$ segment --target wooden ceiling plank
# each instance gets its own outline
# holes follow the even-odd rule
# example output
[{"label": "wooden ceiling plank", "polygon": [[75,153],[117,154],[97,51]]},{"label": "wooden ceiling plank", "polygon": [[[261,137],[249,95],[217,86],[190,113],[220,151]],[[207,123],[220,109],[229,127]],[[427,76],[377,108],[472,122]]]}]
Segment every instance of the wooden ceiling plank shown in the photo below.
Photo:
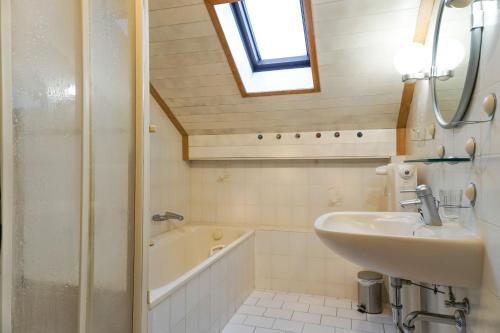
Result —
[{"label": "wooden ceiling plank", "polygon": [[[164,25],[160,27],[151,27],[152,36],[151,41],[153,63],[165,68],[151,69],[152,84],[191,136],[194,132],[203,133],[252,132],[275,129],[292,131],[304,128],[315,129],[340,128],[363,129],[374,125],[394,128],[400,110],[401,86],[388,61],[397,45],[414,35],[415,19],[421,4],[419,0],[386,0],[385,7],[392,10],[381,10],[376,6],[366,7],[363,16],[355,7],[361,5],[344,2],[338,4],[331,0],[330,7],[342,6],[343,10],[335,11],[336,19],[330,19],[328,15],[323,13],[320,5],[328,1],[313,1],[318,63],[321,73],[322,93],[312,94],[242,98],[211,20],[200,22],[179,23],[183,20],[189,21],[200,16],[199,12],[188,13],[183,9],[161,11],[165,8],[205,5],[212,0],[153,0],[160,24],[160,12],[166,13]],[[278,110],[289,110],[291,118],[297,116],[299,123],[283,118],[283,123],[266,126],[259,118],[273,118]],[[311,110],[313,115],[317,109],[330,109],[320,121],[313,118],[305,120],[301,113]],[[226,122],[236,128],[218,128],[222,124],[212,121],[228,115],[235,118]],[[191,129],[187,119],[203,122],[203,115],[207,116],[204,128]],[[167,20],[169,13],[182,12],[184,17],[175,17],[176,21]],[[223,55],[220,63],[208,61],[212,55],[217,62],[216,50]],[[362,74],[365,68],[378,80],[371,80]],[[344,108],[353,106],[350,116],[344,116]],[[402,14],[398,22],[389,20],[397,13]],[[232,124],[241,117],[249,120],[242,124]],[[373,110],[363,110],[362,106],[371,106]],[[200,53],[207,54],[207,58],[199,58]],[[214,82],[208,81],[208,76],[214,76]],[[250,113],[248,118],[237,113]],[[381,105],[389,105],[382,113]],[[369,61],[362,56],[369,53]],[[200,114],[200,119],[189,116]],[[318,21],[316,16],[322,16],[323,20]],[[370,0],[361,0],[370,5]],[[213,0],[217,3],[227,1]],[[374,119],[375,114],[381,119]]]}]

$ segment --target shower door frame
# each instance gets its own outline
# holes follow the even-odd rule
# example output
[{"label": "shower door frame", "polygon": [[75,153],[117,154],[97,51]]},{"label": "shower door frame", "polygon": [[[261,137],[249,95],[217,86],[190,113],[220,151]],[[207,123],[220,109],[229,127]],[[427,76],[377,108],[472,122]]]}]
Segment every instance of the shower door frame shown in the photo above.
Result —
[{"label": "shower door frame", "polygon": [[0,72],[1,128],[1,145],[0,149],[1,153],[1,177],[0,181],[1,199],[1,221],[2,225],[1,254],[1,281],[0,290],[1,296],[0,331],[4,333],[10,333],[12,330],[11,324],[12,294],[12,281],[13,235],[12,229],[13,209],[13,147],[12,110],[12,80],[11,53],[11,0],[0,0]]},{"label": "shower door frame", "polygon": [[[149,220],[149,112],[149,45],[148,0],[134,0],[134,14],[135,34],[134,38],[135,78],[135,186],[134,250],[133,269],[134,274],[133,309],[133,333],[147,333],[147,299]],[[0,332],[5,333],[12,333],[13,249],[13,202],[14,186],[13,179],[14,173],[12,89],[11,32],[11,0],[0,0],[0,101],[1,105],[0,120],[1,140],[0,144],[1,164],[0,180],[2,233],[1,238],[1,272],[0,291],[1,295],[0,314]],[[90,95],[89,67],[90,63],[90,5],[89,0],[81,0],[82,31],[82,105],[82,177],[80,255],[80,278],[78,326],[78,333],[87,333],[89,284],[88,286],[91,261],[89,254],[90,200],[90,111],[89,107]]]},{"label": "shower door frame", "polygon": [[136,106],[135,168],[135,221],[134,280],[133,333],[148,333],[148,305],[147,301],[149,277],[149,266],[150,210],[150,147],[149,126],[150,122],[149,59],[149,7],[148,0],[135,0],[135,34]]}]

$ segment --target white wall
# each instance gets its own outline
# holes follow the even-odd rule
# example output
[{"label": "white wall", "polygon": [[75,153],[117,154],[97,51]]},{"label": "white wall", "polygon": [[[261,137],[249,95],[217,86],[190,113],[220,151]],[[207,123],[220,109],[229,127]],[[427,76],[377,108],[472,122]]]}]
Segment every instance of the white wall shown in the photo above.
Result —
[{"label": "white wall", "polygon": [[388,163],[384,160],[349,161],[335,160],[275,160],[271,161],[194,161],[191,165],[191,219],[194,223],[235,225],[256,228],[255,284],[257,288],[356,299],[356,274],[361,268],[348,262],[325,247],[313,232],[313,225],[316,218],[325,212],[352,210],[385,210],[386,204],[384,193],[385,178],[375,175],[375,167]]},{"label": "white wall", "polygon": [[233,224],[249,226],[267,226],[296,227],[312,229],[314,221],[321,214],[336,210],[369,210],[373,211],[385,209],[384,186],[384,178],[375,175],[375,167],[386,164],[385,160],[356,161],[326,160],[322,161],[278,160],[280,161],[194,161],[191,165],[191,220],[198,223]]},{"label": "white wall", "polygon": [[[464,143],[470,136],[474,136],[479,146],[475,162],[457,165],[446,165],[419,166],[420,183],[430,184],[436,193],[439,189],[464,188],[471,181],[475,182],[479,191],[476,208],[462,210],[462,217],[466,227],[477,232],[485,241],[485,255],[482,287],[477,289],[461,290],[460,296],[467,295],[472,301],[471,325],[468,332],[499,332],[500,322],[500,221],[499,217],[500,187],[500,120],[497,116],[493,122],[466,126],[452,130],[438,129],[435,140],[426,142],[408,142],[410,154],[422,156],[434,156],[436,144],[445,144],[448,156],[465,156]],[[493,92],[500,97],[500,14],[490,6],[486,14],[486,25],[484,32],[479,75],[474,97],[466,119],[474,120],[487,118],[481,110],[481,100],[488,94]],[[427,82],[418,82],[408,124],[409,129],[428,125],[434,122],[429,91]],[[431,310],[451,311],[442,307],[442,299],[437,300],[433,295],[428,294],[427,304]],[[434,326],[428,332],[455,332],[454,327]],[[486,1],[491,5],[499,6],[497,1]]]},{"label": "white wall", "polygon": [[[184,224],[189,222],[189,194],[190,172],[189,163],[182,160],[182,139],[176,128],[172,124],[155,100],[151,96],[150,100],[151,110],[151,124],[157,125],[157,133],[151,133],[151,215],[168,211],[178,213],[185,216]],[[160,224],[151,224],[151,236],[164,232],[175,226],[175,222],[161,222]]]},{"label": "white wall", "polygon": [[319,239],[313,231],[257,230],[255,241],[255,284],[257,288],[262,289],[329,296],[341,298],[357,299],[357,273],[361,268],[345,260],[326,247]]},{"label": "white wall", "polygon": [[[152,212],[170,210],[189,216],[189,221],[198,224],[236,225],[260,229],[256,232],[256,287],[261,288],[351,298],[356,298],[356,272],[361,269],[337,256],[325,247],[313,233],[313,221],[323,213],[338,210],[385,210],[384,177],[375,176],[375,167],[386,164],[386,160],[331,160],[217,161],[195,161],[188,163],[181,160],[181,137],[154,100],[151,99],[151,122],[157,126],[157,132],[151,135],[151,194]],[[169,230],[169,224],[152,225],[152,236]]]}]

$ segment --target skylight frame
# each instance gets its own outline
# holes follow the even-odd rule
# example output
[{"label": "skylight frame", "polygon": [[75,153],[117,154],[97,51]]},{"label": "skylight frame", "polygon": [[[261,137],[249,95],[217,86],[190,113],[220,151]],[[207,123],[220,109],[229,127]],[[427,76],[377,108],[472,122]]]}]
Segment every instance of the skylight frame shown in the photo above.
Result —
[{"label": "skylight frame", "polygon": [[307,54],[303,56],[298,56],[263,60],[260,55],[258,46],[252,28],[252,26],[246,6],[244,1],[231,2],[231,7],[248,59],[253,72],[259,72],[279,70],[301,68],[311,67],[311,61],[308,29],[304,6],[304,0],[300,0],[302,19],[302,24],[304,32],[305,43]]},{"label": "skylight frame", "polygon": [[316,47],[312,0],[302,0],[307,32],[308,50],[310,57],[310,67],[258,72],[254,73],[251,68],[230,4],[239,0],[204,0],[209,15],[233,76],[241,97],[246,98],[286,95],[318,93],[322,91]]}]

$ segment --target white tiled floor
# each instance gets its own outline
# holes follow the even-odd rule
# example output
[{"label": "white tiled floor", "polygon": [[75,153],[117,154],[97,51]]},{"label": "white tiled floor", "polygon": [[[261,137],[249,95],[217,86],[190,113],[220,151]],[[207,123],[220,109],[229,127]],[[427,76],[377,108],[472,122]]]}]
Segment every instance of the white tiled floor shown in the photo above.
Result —
[{"label": "white tiled floor", "polygon": [[355,310],[356,304],[352,300],[320,296],[277,292],[266,290],[257,290],[252,293],[225,327],[222,333],[354,333],[395,333],[392,323],[392,319],[389,309],[378,315],[366,315]]}]

